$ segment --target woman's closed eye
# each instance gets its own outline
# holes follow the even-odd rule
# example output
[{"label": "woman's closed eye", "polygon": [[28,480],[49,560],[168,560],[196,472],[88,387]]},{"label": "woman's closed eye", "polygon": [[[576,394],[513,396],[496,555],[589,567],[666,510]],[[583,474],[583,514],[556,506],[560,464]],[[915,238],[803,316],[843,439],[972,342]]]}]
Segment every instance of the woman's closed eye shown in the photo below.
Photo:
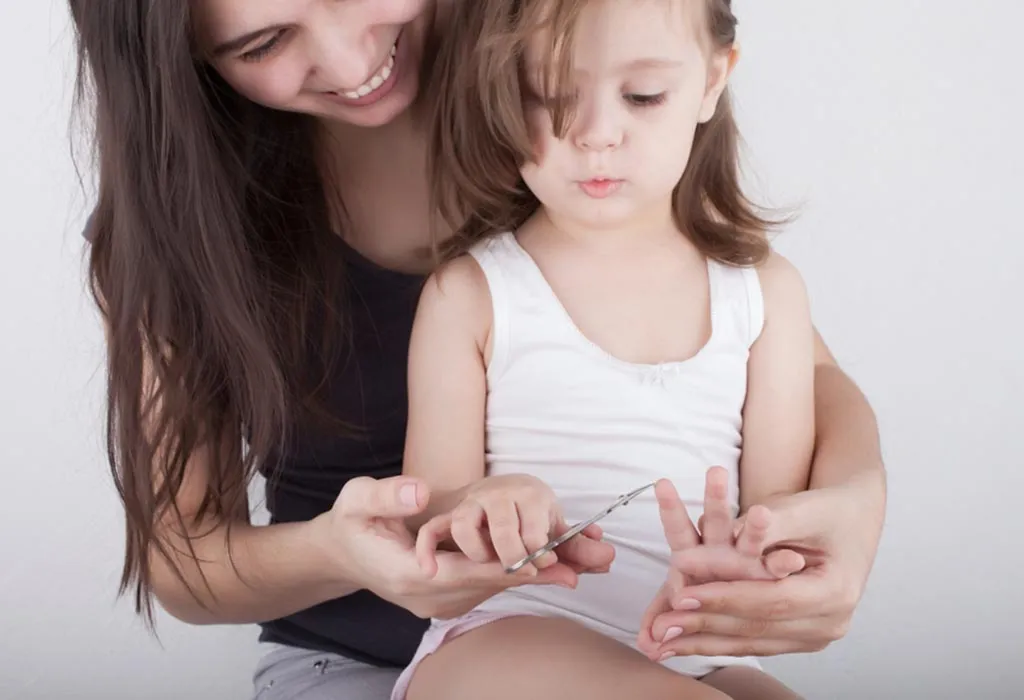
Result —
[{"label": "woman's closed eye", "polygon": [[240,55],[241,60],[249,62],[257,62],[268,56],[279,47],[286,31],[282,29],[276,32],[265,41],[254,48],[246,51]]}]

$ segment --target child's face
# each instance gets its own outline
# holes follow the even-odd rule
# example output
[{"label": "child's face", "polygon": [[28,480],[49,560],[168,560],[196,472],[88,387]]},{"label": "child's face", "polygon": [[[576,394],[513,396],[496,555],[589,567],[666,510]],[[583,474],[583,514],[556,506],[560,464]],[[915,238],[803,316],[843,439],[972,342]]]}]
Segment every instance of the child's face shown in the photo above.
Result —
[{"label": "child's face", "polygon": [[[534,160],[522,168],[523,179],[551,215],[595,228],[611,228],[655,216],[664,220],[671,212],[672,193],[686,168],[697,125],[711,118],[735,59],[735,52],[714,47],[707,30],[703,0],[592,0],[583,11],[576,29],[572,84],[557,87],[558,92],[576,97],[574,115],[563,139],[554,134],[550,113],[541,102],[528,98],[527,113],[535,150]],[[529,91],[541,95],[541,82],[535,68],[541,58],[541,43],[527,48],[526,73]]]}]

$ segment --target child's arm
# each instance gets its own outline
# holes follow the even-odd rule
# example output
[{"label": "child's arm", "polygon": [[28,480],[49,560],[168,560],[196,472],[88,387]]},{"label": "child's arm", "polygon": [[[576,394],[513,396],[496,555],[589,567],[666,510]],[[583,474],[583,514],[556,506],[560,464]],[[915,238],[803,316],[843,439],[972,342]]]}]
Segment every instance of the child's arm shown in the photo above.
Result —
[{"label": "child's arm", "polygon": [[807,488],[815,435],[814,406],[815,337],[810,315],[808,296],[801,275],[790,262],[773,252],[759,271],[764,303],[764,324],[761,334],[752,346],[748,363],[748,392],[743,414],[743,441],[740,465],[740,493],[741,509],[744,513],[751,505],[768,502],[774,497],[802,491]]},{"label": "child's arm", "polygon": [[[485,478],[485,440],[486,364],[489,359],[492,312],[490,292],[484,274],[473,258],[463,256],[431,275],[422,293],[411,338],[409,365],[409,412],[403,473],[421,478],[431,488],[427,509],[406,522],[419,531],[417,545],[423,567],[434,569],[433,553],[438,543],[450,538],[469,559],[483,563],[497,558],[508,567],[546,544],[552,532],[563,526],[555,495],[547,485],[530,475],[504,475]],[[527,576],[556,563],[560,557],[550,552],[521,570]],[[592,557],[586,551],[575,558],[588,562]]]},{"label": "child's arm", "polygon": [[485,476],[484,443],[487,357],[492,313],[487,282],[478,265],[470,257],[462,257],[443,267],[428,278],[422,292],[411,336],[408,370],[409,411],[403,473],[423,479],[431,489],[429,505],[411,524],[418,527],[436,515],[449,511],[461,502],[464,489]]}]

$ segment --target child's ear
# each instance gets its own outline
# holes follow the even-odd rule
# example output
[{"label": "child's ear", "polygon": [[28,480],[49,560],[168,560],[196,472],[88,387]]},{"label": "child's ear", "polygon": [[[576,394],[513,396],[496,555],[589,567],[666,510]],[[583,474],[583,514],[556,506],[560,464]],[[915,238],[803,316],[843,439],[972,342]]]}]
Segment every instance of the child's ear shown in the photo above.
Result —
[{"label": "child's ear", "polygon": [[738,44],[734,44],[727,50],[715,50],[710,59],[706,91],[699,115],[699,123],[706,123],[714,116],[719,101],[728,84],[729,79],[740,57],[740,50]]}]

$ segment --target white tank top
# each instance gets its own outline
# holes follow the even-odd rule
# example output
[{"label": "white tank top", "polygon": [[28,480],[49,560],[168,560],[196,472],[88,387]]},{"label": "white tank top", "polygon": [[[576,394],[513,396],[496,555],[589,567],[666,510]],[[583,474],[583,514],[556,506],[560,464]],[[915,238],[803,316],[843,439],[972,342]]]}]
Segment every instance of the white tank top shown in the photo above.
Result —
[{"label": "white tank top", "polygon": [[[493,303],[492,357],[487,370],[486,461],[489,474],[528,473],[540,478],[555,491],[569,524],[589,518],[627,492],[659,478],[671,478],[695,523],[701,513],[706,470],[712,466],[724,466],[731,474],[730,498],[734,511],[738,508],[738,468],[749,349],[763,328],[763,301],[757,270],[708,262],[712,330],[708,343],[690,360],[650,365],[621,361],[588,340],[576,327],[535,263],[510,232],[481,243],[470,252],[485,273]],[[653,488],[600,522],[607,540],[616,547],[616,559],[609,574],[583,576],[575,592],[552,586],[527,586],[508,590],[483,603],[477,611],[518,612],[568,616],[634,647],[642,614],[666,578],[669,557]],[[669,660],[666,665],[695,676],[723,663],[692,658]]]}]

